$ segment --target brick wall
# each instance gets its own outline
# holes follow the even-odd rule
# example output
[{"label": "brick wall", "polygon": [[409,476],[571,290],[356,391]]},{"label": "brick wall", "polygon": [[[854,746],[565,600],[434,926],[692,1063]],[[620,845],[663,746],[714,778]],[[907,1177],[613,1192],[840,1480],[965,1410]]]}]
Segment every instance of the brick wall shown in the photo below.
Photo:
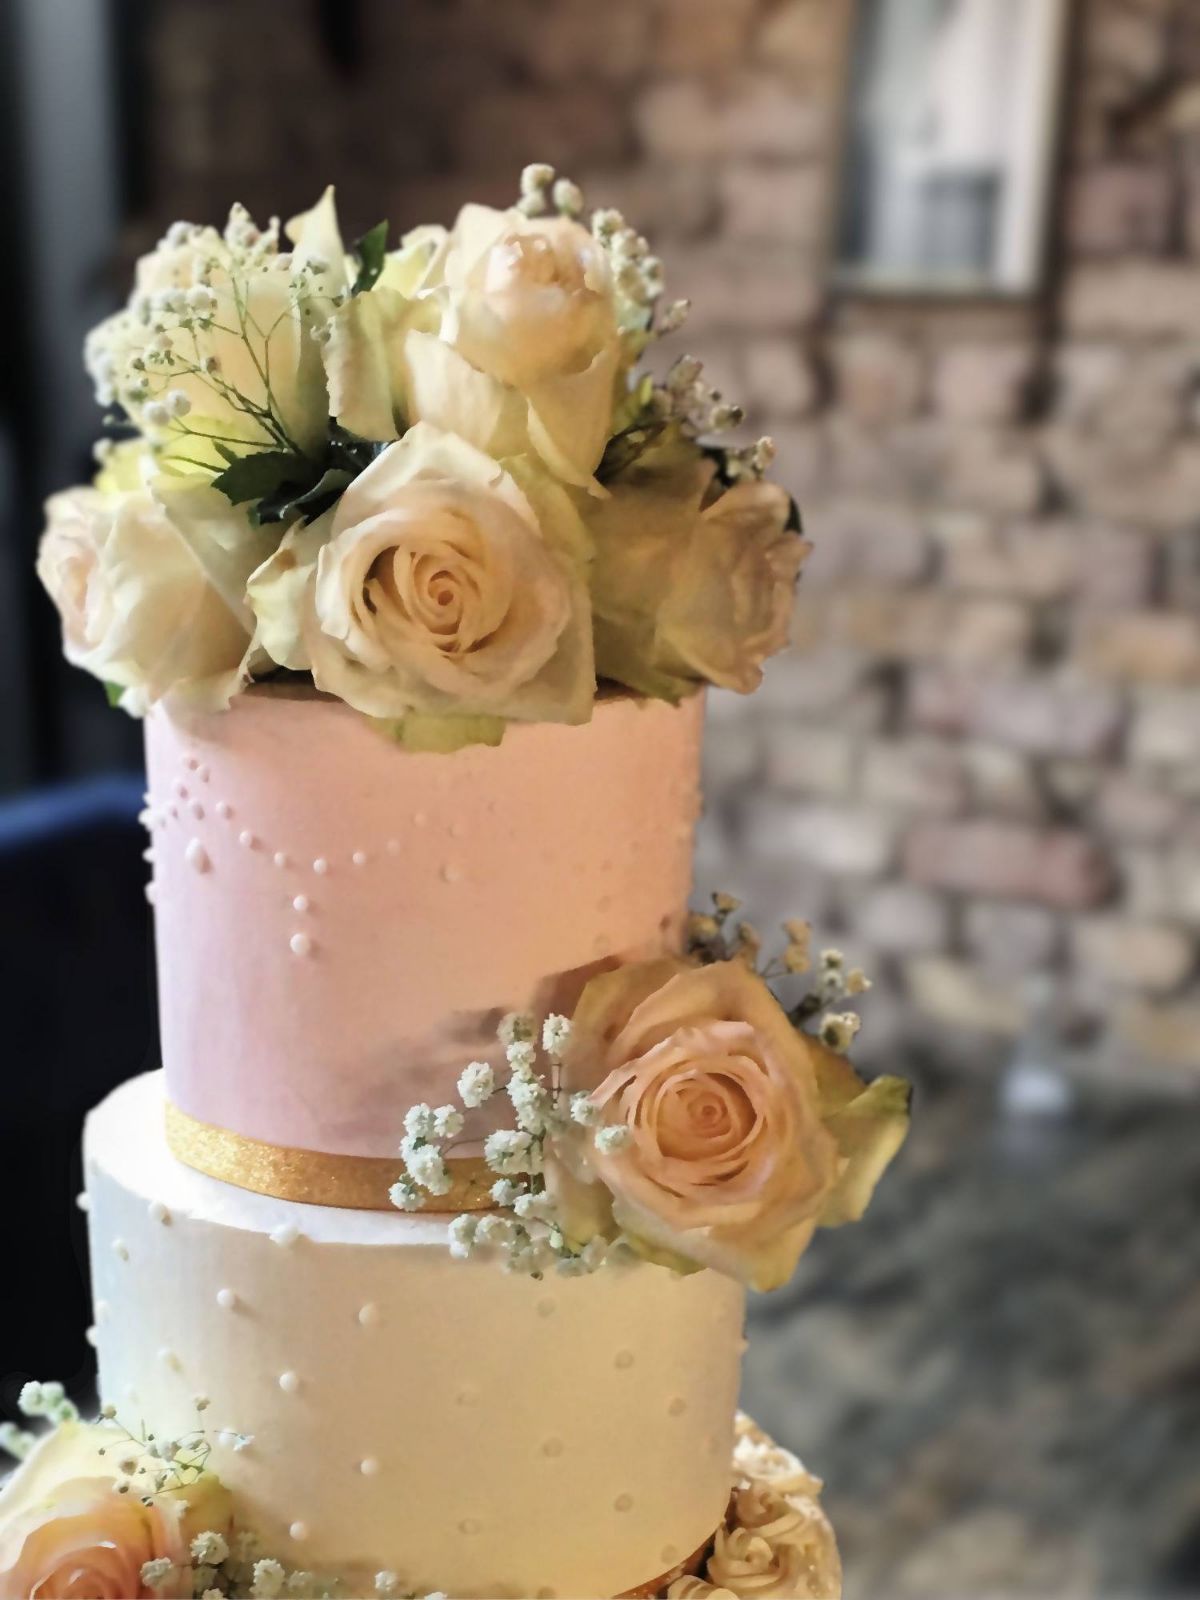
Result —
[{"label": "brick wall", "polygon": [[366,0],[340,66],[329,66],[309,13],[260,0],[162,4],[150,34],[155,226],[174,215],[215,216],[235,195],[262,211],[302,205],[332,175],[352,223],[448,219],[464,196],[504,203],[523,160],[549,159],[653,235],[668,263],[670,287],[697,307],[684,341],[780,444],[780,472],[802,499],[816,548],[801,595],[794,653],[778,661],[752,703],[714,696],[709,752],[711,805],[701,870],[747,888],[768,913],[802,910],[885,978],[871,1000],[877,1049],[908,1031],[958,1052],[1021,1030],[1031,973],[1057,974],[1063,1014],[1131,1064],[1149,1055],[1200,1069],[1200,1001],[1193,990],[1200,912],[1200,13],[1193,0],[1083,0],[1078,9],[1054,229],[1056,267],[1048,291],[1030,305],[882,305],[831,297],[826,280],[847,16],[839,0]]}]

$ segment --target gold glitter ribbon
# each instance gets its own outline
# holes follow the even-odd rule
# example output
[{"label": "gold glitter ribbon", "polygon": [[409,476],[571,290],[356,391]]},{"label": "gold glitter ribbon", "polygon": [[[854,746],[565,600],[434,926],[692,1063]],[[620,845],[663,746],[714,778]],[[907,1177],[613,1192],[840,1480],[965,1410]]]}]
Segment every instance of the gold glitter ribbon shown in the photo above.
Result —
[{"label": "gold glitter ribbon", "polygon": [[[272,1144],[198,1120],[169,1102],[165,1106],[167,1145],[178,1160],[201,1173],[246,1190],[289,1201],[345,1209],[394,1211],[388,1189],[403,1174],[401,1159],[337,1154]],[[454,1213],[492,1208],[490,1190],[494,1177],[480,1156],[448,1160],[453,1186],[444,1196],[425,1196],[422,1213]]]}]

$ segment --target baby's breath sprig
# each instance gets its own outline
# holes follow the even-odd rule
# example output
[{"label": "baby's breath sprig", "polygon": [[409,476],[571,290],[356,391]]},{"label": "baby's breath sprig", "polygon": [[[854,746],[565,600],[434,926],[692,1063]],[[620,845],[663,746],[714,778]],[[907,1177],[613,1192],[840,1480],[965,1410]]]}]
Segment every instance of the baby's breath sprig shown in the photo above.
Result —
[{"label": "baby's breath sprig", "polygon": [[[484,1161],[495,1177],[489,1194],[495,1210],[454,1216],[447,1231],[451,1256],[461,1260],[481,1251],[500,1254],[506,1270],[539,1279],[549,1271],[568,1276],[596,1271],[610,1253],[610,1242],[599,1238],[577,1249],[565,1234],[545,1179],[545,1150],[549,1140],[594,1138],[601,1149],[616,1148],[622,1129],[603,1128],[601,1111],[583,1094],[570,1094],[560,1085],[560,1067],[571,1036],[567,1017],[551,1013],[538,1028],[532,1015],[510,1012],[496,1030],[510,1071],[504,1090],[512,1108],[516,1126],[492,1130],[483,1141]],[[443,1194],[442,1173],[448,1173],[444,1157],[445,1142],[461,1132],[464,1118],[455,1108],[418,1105],[405,1116],[406,1136],[400,1150],[407,1172],[391,1189],[392,1202],[405,1211],[419,1209],[426,1193]],[[458,1080],[458,1095],[465,1109],[476,1109],[499,1091],[491,1065],[476,1061],[466,1067]]]},{"label": "baby's breath sprig", "polygon": [[[689,955],[702,964],[741,959],[767,983],[782,982],[812,972],[811,925],[800,919],[788,919],[781,925],[786,941],[782,952],[762,964],[763,939],[755,925],[736,918],[742,904],[731,895],[716,892],[712,897],[712,911],[692,913],[687,926]],[[808,992],[788,1008],[789,1018],[798,1029],[805,1029],[817,1019],[815,1033],[828,1047],[842,1053],[849,1049],[862,1023],[855,1013],[830,1009],[847,999],[861,996],[873,986],[861,967],[847,968],[842,951],[832,947],[821,950]]]}]

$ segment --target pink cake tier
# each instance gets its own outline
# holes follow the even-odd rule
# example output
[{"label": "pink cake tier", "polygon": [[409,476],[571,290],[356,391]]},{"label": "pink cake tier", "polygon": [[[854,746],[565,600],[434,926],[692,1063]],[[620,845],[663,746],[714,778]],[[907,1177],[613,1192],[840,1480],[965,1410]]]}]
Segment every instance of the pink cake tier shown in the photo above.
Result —
[{"label": "pink cake tier", "polygon": [[395,1158],[405,1111],[416,1102],[445,1103],[470,1059],[501,1061],[494,1030],[507,1011],[570,1010],[585,980],[601,968],[680,944],[690,886],[693,831],[698,812],[702,695],[674,707],[621,694],[604,697],[587,726],[514,725],[499,746],[425,755],[404,749],[342,703],[308,689],[261,685],[218,715],[151,714],[146,727],[162,1052],[169,1100],[192,1120],[269,1144],[343,1156]]}]

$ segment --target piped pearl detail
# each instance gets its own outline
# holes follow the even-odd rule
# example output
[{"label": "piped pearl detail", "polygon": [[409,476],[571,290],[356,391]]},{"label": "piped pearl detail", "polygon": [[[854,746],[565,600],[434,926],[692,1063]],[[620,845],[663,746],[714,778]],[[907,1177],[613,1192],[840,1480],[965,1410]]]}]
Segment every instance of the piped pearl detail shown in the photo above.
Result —
[{"label": "piped pearl detail", "polygon": [[414,813],[412,819],[413,825],[420,828],[426,826],[428,819],[426,813],[419,811]]},{"label": "piped pearl detail", "polygon": [[315,874],[320,875],[325,875],[329,869],[329,864],[326,858],[322,857],[317,857],[312,864],[312,869]]},{"label": "piped pearl detail", "polygon": [[289,1370],[279,1375],[278,1384],[281,1391],[288,1394],[295,1394],[299,1389],[300,1381],[296,1372]]},{"label": "piped pearl detail", "polygon": [[482,1525],[478,1519],[469,1517],[461,1520],[459,1524],[459,1531],[463,1534],[469,1536],[477,1535],[482,1529]]},{"label": "piped pearl detail", "polygon": [[282,1223],[271,1230],[270,1237],[273,1243],[283,1248],[292,1247],[300,1237],[300,1229],[293,1224],[289,1223]]},{"label": "piped pearl detail", "polygon": [[667,1410],[669,1416],[676,1417],[682,1416],[687,1411],[687,1402],[685,1398],[681,1396],[674,1396],[668,1404]]},{"label": "piped pearl detail", "polygon": [[98,1341],[98,1335],[96,1327],[93,1325],[86,1328],[85,1333],[85,1337],[86,1341],[91,1347],[96,1348]]},{"label": "piped pearl detail", "polygon": [[614,1363],[615,1367],[620,1370],[626,1370],[632,1367],[635,1359],[632,1351],[625,1349],[617,1352]]},{"label": "piped pearl detail", "polygon": [[161,1364],[174,1370],[178,1370],[180,1364],[178,1356],[170,1347],[162,1346],[158,1351],[158,1359]]},{"label": "piped pearl detail", "polygon": [[101,1324],[105,1322],[110,1314],[111,1308],[108,1301],[99,1298],[95,1303],[94,1311],[97,1324]]},{"label": "piped pearl detail", "polygon": [[362,850],[355,850],[351,858],[354,866],[361,867],[367,864],[368,858],[367,853]]},{"label": "piped pearl detail", "polygon": [[197,838],[192,837],[185,849],[185,860],[197,872],[203,873],[209,870],[211,864],[209,856],[202,842]]},{"label": "piped pearl detail", "polygon": [[251,830],[242,830],[239,834],[238,839],[239,845],[247,849],[257,849],[259,842],[257,837]]},{"label": "piped pearl detail", "polygon": [[297,1520],[290,1525],[289,1534],[293,1541],[298,1542],[304,1542],[309,1536],[309,1529],[308,1524],[301,1520]]},{"label": "piped pearl detail", "polygon": [[157,1199],[151,1201],[148,1206],[148,1213],[151,1220],[162,1225],[170,1224],[171,1218],[170,1212],[163,1202]]},{"label": "piped pearl detail", "polygon": [[446,863],[441,870],[441,877],[447,884],[457,884],[463,880],[463,872],[460,867],[452,863]]},{"label": "piped pearl detail", "polygon": [[144,886],[144,895],[147,902],[151,907],[155,905],[157,895],[156,886],[152,880]]},{"label": "piped pearl detail", "polygon": [[310,907],[310,901],[306,895],[300,894],[295,896],[292,902],[293,909],[299,913],[304,913],[308,911]]},{"label": "piped pearl detail", "polygon": [[218,816],[223,820],[229,820],[233,814],[233,809],[229,802],[223,800],[218,802],[215,809]]},{"label": "piped pearl detail", "polygon": [[274,853],[273,862],[276,867],[282,869],[290,865],[290,859],[286,853],[282,851],[278,851]]},{"label": "piped pearl detail", "polygon": [[79,1210],[83,1212],[90,1210],[91,1204],[91,1199],[86,1191],[81,1191],[76,1197],[76,1205]]},{"label": "piped pearl detail", "polygon": [[198,821],[203,820],[205,813],[203,805],[198,801],[192,801],[190,807],[191,815]]},{"label": "piped pearl detail", "polygon": [[120,1261],[127,1261],[130,1259],[130,1253],[127,1245],[123,1239],[118,1238],[113,1240],[111,1248],[113,1252]]},{"label": "piped pearl detail", "polygon": [[380,1468],[380,1464],[377,1458],[369,1456],[364,1458],[359,1465],[359,1470],[362,1475],[368,1477],[376,1476],[379,1472]]},{"label": "piped pearl detail", "polygon": [[633,1505],[633,1496],[627,1493],[622,1493],[615,1498],[614,1503],[614,1509],[618,1512],[625,1512],[631,1509]]},{"label": "piped pearl detail", "polygon": [[216,1293],[216,1302],[221,1309],[228,1311],[236,1309],[238,1302],[238,1296],[232,1288],[222,1287]]},{"label": "piped pearl detail", "polygon": [[363,1305],[357,1313],[357,1319],[360,1325],[364,1327],[377,1326],[381,1319],[381,1315],[378,1305],[372,1302]]},{"label": "piped pearl detail", "polygon": [[297,932],[290,937],[289,946],[293,954],[299,957],[305,957],[311,954],[313,946],[311,937],[303,932]]}]

